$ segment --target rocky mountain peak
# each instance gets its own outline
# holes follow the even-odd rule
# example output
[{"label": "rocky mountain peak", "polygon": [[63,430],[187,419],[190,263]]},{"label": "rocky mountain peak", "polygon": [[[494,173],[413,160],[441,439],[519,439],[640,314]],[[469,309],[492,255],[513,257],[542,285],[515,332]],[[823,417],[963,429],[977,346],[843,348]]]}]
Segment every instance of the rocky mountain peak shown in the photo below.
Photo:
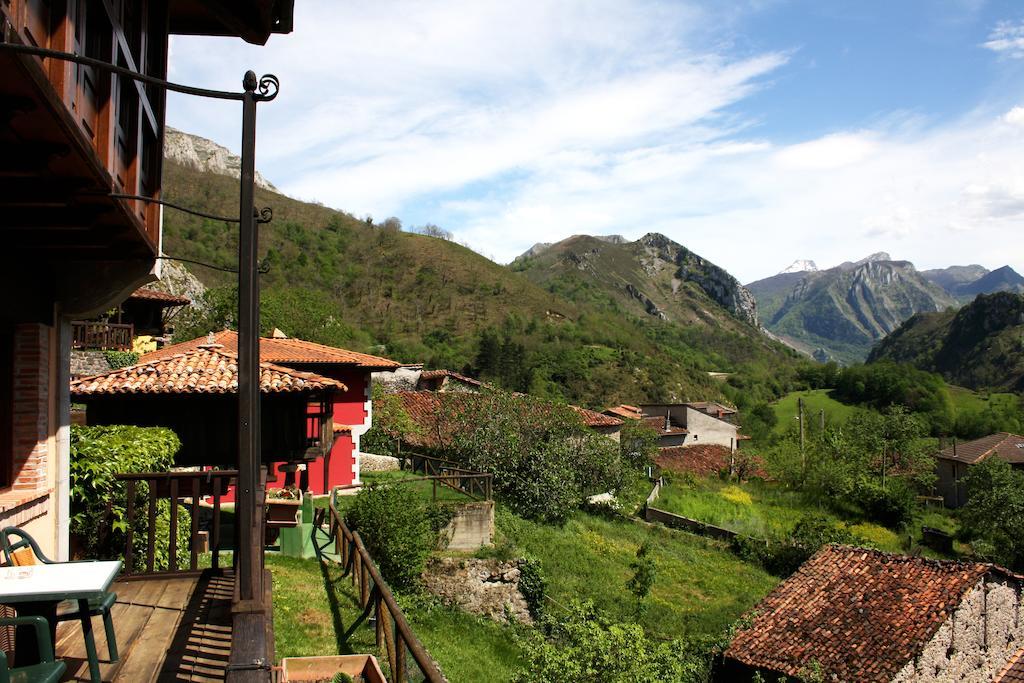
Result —
[{"label": "rocky mountain peak", "polygon": [[[164,149],[165,158],[196,169],[236,178],[240,178],[240,158],[224,147],[208,139],[168,127],[165,134]],[[257,171],[255,175],[255,182],[257,186],[270,191],[277,191],[277,188],[270,183]]]},{"label": "rocky mountain peak", "polygon": [[778,273],[779,274],[814,272],[818,272],[818,268],[814,260],[798,259],[786,268]]}]

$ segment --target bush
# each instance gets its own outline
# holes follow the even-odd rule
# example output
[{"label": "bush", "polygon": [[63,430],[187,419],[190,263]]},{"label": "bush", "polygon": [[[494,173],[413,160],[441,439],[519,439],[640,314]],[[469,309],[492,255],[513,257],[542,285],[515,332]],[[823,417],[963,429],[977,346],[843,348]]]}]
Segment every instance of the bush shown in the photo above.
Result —
[{"label": "bush", "polygon": [[782,577],[790,575],[823,546],[828,544],[863,545],[849,530],[842,526],[836,525],[825,518],[816,515],[805,517],[799,521],[788,539],[774,539],[764,540],[745,537],[737,537],[733,539],[733,549],[744,560],[758,564],[771,574]]},{"label": "bush", "polygon": [[139,353],[132,351],[123,351],[107,350],[103,352],[108,365],[113,369],[118,369],[131,366],[137,364],[140,357]]},{"label": "bush", "polygon": [[361,438],[360,445],[361,451],[382,455],[399,456],[398,445],[404,438],[417,432],[417,427],[403,407],[402,402],[396,394],[385,392],[376,386],[373,391],[373,416],[372,427]]},{"label": "bush", "polygon": [[435,546],[438,534],[432,527],[426,504],[410,489],[399,484],[374,484],[359,491],[345,516],[346,523],[353,531],[357,531],[383,577],[392,588],[400,591],[414,588],[418,583],[428,556]]},{"label": "bush", "polygon": [[541,561],[537,558],[527,555],[520,564],[520,570],[519,589],[527,604],[531,616],[536,620],[540,620],[544,613],[544,601],[547,591],[547,583],[543,573]]},{"label": "bush", "polygon": [[[85,542],[87,552],[94,557],[123,557],[128,522],[126,518],[127,500],[126,486],[114,478],[117,473],[167,472],[180,445],[177,436],[169,429],[155,427],[115,426],[99,426],[87,427],[72,425],[70,439],[71,531]],[[133,548],[138,570],[144,560],[148,521],[143,513],[148,499],[148,485],[141,481],[136,487]],[[168,569],[170,502],[162,499],[157,506],[155,557],[155,569]],[[187,510],[179,506],[177,542],[180,557],[187,557],[189,547],[190,517]]]},{"label": "bush", "polygon": [[642,627],[636,624],[613,622],[597,610],[591,602],[571,601],[566,617],[558,619],[546,618],[540,626],[547,638],[535,630],[527,632],[520,640],[528,664],[513,679],[518,683],[538,681],[648,683],[667,681],[693,683],[707,681],[710,673],[710,657],[703,653],[695,652],[681,641],[655,642],[647,637]]},{"label": "bush", "polygon": [[658,434],[652,427],[639,420],[627,420],[620,433],[620,451],[623,462],[634,468],[641,469],[653,463],[654,458],[658,452]]},{"label": "bush", "polygon": [[859,483],[855,495],[866,517],[870,520],[891,528],[898,528],[907,524],[912,520],[918,505],[915,493],[905,481],[893,478],[888,481],[884,487],[877,480],[864,480]]}]

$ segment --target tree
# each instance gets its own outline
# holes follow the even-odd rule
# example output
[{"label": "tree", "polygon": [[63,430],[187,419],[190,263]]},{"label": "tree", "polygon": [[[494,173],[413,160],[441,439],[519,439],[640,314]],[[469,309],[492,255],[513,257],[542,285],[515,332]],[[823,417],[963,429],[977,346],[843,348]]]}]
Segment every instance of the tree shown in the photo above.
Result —
[{"label": "tree", "polygon": [[360,449],[366,452],[384,455],[398,455],[399,443],[408,436],[418,433],[418,427],[405,410],[399,397],[395,394],[385,392],[378,386],[374,386],[372,398],[373,404],[373,413],[372,428],[363,435],[360,444]]},{"label": "tree", "polygon": [[620,449],[623,462],[637,468],[642,468],[652,463],[658,452],[658,434],[652,427],[639,420],[627,420],[620,433]]},{"label": "tree", "polygon": [[567,615],[561,619],[548,618],[541,625],[546,637],[537,630],[530,630],[521,640],[527,664],[513,679],[518,683],[541,681],[558,681],[568,683],[650,683],[673,682],[696,683],[708,680],[710,669],[709,656],[693,651],[680,641],[656,642],[649,639],[638,624],[613,622],[597,610],[591,602],[570,602]]},{"label": "tree", "polygon": [[657,573],[656,563],[651,555],[650,542],[645,540],[637,549],[635,559],[631,562],[630,567],[634,571],[634,575],[627,581],[626,586],[637,600],[637,613],[640,617],[646,610],[647,606],[645,600],[650,593],[656,579]]},{"label": "tree", "polygon": [[970,541],[976,553],[988,560],[994,561],[1019,571],[1024,569],[1024,472],[1012,468],[1008,463],[994,456],[971,468],[963,480],[969,500],[960,511],[961,536]]}]

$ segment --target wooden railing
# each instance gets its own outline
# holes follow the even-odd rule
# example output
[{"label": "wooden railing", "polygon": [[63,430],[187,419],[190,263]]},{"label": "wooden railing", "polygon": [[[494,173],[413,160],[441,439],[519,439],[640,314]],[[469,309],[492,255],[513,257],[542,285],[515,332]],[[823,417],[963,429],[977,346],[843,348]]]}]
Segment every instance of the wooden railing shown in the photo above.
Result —
[{"label": "wooden railing", "polygon": [[134,333],[134,326],[130,324],[125,324],[83,321],[75,321],[71,322],[72,330],[72,348],[77,349],[90,349],[127,351],[132,349]]},{"label": "wooden railing", "polygon": [[447,679],[414,633],[409,623],[379,571],[358,533],[349,529],[337,509],[335,496],[332,492],[327,512],[319,509],[313,527],[314,543],[317,543],[316,533],[323,523],[325,514],[329,514],[330,538],[335,544],[336,553],[345,572],[359,591],[359,605],[364,611],[358,621],[366,619],[371,614],[375,615],[375,644],[384,651],[390,668],[392,683],[409,683],[409,655],[425,681],[432,683],[446,683]]},{"label": "wooden railing", "polygon": [[424,474],[424,478],[433,480],[436,484],[441,484],[477,500],[491,500],[493,493],[493,474],[486,473],[464,468],[454,462],[414,452],[403,451],[401,455],[411,468],[411,472]]},{"label": "wooden railing", "polygon": [[[124,575],[149,576],[160,574],[186,574],[199,572],[198,561],[200,534],[199,524],[202,498],[210,498],[212,502],[212,518],[208,532],[212,567],[219,570],[223,538],[221,519],[221,498],[236,481],[237,470],[213,470],[202,472],[185,472],[135,473],[115,475],[116,481],[123,482],[125,489],[125,528]],[[159,568],[156,562],[156,552],[164,539],[157,537],[158,500],[169,500],[169,526],[167,542],[167,569]],[[137,562],[135,546],[136,525],[140,514],[145,514],[145,531],[144,556],[141,563]],[[181,518],[179,511],[183,507],[190,511],[188,548],[178,548],[178,531]],[[179,553],[188,553],[187,566],[179,567]],[[108,519],[113,523],[113,496],[108,502]],[[262,539],[258,548],[262,555]]]}]

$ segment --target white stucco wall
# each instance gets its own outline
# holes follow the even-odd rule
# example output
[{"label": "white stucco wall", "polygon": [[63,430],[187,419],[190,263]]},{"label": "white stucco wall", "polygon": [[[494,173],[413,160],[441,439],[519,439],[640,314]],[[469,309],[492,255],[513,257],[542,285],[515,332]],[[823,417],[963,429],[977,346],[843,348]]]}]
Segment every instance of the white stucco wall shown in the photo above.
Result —
[{"label": "white stucco wall", "polygon": [[713,417],[692,408],[686,407],[685,411],[686,427],[688,431],[685,441],[685,445],[713,444],[732,448],[736,442],[738,430],[735,425]]}]

